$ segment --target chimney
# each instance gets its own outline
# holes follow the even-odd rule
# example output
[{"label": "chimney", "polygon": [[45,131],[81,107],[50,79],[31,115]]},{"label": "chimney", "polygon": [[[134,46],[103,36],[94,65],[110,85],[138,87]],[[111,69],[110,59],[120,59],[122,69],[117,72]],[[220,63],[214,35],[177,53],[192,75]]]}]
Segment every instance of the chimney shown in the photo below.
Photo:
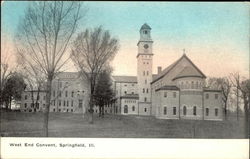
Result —
[{"label": "chimney", "polygon": [[158,70],[157,74],[160,74],[162,71],[162,67],[160,66],[158,66]]}]

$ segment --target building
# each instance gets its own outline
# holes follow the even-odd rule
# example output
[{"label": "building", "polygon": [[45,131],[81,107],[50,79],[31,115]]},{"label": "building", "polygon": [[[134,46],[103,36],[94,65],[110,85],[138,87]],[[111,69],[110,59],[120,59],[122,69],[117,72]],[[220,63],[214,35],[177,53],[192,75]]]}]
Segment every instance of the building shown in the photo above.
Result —
[{"label": "building", "polygon": [[[119,76],[119,78],[114,78],[114,80],[117,102],[116,104],[120,109],[121,114],[151,115],[163,119],[187,119],[210,120],[222,120],[223,116],[222,99],[222,95],[220,90],[212,90],[205,87],[205,81],[206,77],[196,65],[189,59],[185,53],[176,61],[165,69],[158,67],[158,71],[157,74],[152,74],[153,50],[153,41],[151,37],[151,28],[147,24],[143,24],[140,30],[140,38],[137,44],[138,48],[137,59],[137,76]],[[132,94],[132,92],[138,92],[138,94],[136,93]],[[133,90],[137,88],[137,91]]]},{"label": "building", "polygon": [[[220,90],[213,90],[205,87],[205,81],[206,77],[198,67],[189,59],[185,53],[177,60],[169,66],[162,70],[159,66],[157,74],[152,74],[153,55],[153,41],[151,37],[151,27],[145,23],[140,29],[140,38],[137,44],[138,48],[137,55],[137,76],[112,76],[113,88],[115,95],[115,100],[106,106],[105,107],[105,113],[112,113],[126,115],[139,115],[154,116],[161,119],[186,119],[209,120],[222,120],[223,116],[222,95]],[[53,80],[52,99],[50,110],[52,112],[73,112],[80,113],[85,112],[88,105],[87,99],[88,89],[88,84],[78,77],[78,73],[74,72],[69,72],[65,73],[61,73]],[[24,110],[33,108],[30,98],[31,98],[30,92],[24,92],[21,108]],[[99,110],[95,105],[94,112],[98,114]],[[39,105],[40,106],[44,106],[42,99]],[[38,110],[42,110],[39,106]]]}]

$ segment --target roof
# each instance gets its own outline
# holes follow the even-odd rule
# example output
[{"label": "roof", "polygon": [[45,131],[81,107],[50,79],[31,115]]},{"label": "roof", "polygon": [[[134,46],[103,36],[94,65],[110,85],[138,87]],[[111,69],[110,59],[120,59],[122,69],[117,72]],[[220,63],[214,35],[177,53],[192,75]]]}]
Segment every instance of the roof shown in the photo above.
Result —
[{"label": "roof", "polygon": [[166,85],[162,87],[155,90],[155,91],[166,90],[178,90],[180,89],[176,86],[172,85]]},{"label": "roof", "polygon": [[137,77],[135,76],[112,76],[116,82],[131,83],[137,83]]},{"label": "roof", "polygon": [[193,62],[187,57],[185,53],[184,52],[183,56],[173,63],[163,70],[162,71],[159,75],[158,73],[157,75],[154,79],[153,77],[153,81],[150,83],[153,83],[157,81],[165,76],[179,63],[183,58],[187,59],[196,70],[205,78],[207,77],[201,72],[197,66],[195,66]]},{"label": "roof", "polygon": [[57,74],[56,77],[60,79],[63,79],[61,78],[66,79],[78,78],[79,77],[79,73],[77,72],[61,72]]},{"label": "roof", "polygon": [[198,72],[198,70],[193,67],[186,66],[188,67],[184,67],[183,69],[173,80],[180,78],[187,77],[199,77],[204,78],[204,75],[200,74],[200,72]]},{"label": "roof", "polygon": [[123,96],[120,97],[122,98],[132,99],[130,98],[134,99],[139,99],[139,95],[137,94],[127,94]]},{"label": "roof", "polygon": [[145,29],[150,29],[151,31],[151,27],[146,23],[144,23],[140,29],[140,30]]},{"label": "roof", "polygon": [[222,90],[217,89],[213,89],[206,87],[202,90],[204,90],[204,92],[222,92]]}]

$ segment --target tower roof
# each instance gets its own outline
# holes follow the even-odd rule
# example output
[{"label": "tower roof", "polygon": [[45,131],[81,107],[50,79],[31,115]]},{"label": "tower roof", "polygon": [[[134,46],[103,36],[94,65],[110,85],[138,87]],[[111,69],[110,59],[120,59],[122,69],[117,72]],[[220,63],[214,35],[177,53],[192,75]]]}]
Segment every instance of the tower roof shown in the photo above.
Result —
[{"label": "tower roof", "polygon": [[151,27],[146,23],[144,23],[141,28],[140,30],[144,29],[148,29],[151,30]]}]

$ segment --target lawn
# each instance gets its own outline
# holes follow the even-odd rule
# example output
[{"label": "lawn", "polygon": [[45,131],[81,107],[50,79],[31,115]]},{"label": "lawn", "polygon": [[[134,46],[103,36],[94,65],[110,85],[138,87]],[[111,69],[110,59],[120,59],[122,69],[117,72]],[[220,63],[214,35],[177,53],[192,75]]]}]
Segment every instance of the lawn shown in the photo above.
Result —
[{"label": "lawn", "polygon": [[[104,118],[99,118],[96,114],[94,117],[94,124],[88,124],[87,120],[83,118],[81,114],[67,113],[50,113],[49,122],[49,137],[75,137],[98,138],[244,138],[243,132],[243,121],[241,117],[239,122],[234,118],[227,121],[207,121],[185,120],[173,120],[155,119],[154,117],[144,116],[127,116],[107,114]],[[41,113],[4,112],[1,112],[1,136],[16,137],[42,137],[42,130],[43,114]]]}]

